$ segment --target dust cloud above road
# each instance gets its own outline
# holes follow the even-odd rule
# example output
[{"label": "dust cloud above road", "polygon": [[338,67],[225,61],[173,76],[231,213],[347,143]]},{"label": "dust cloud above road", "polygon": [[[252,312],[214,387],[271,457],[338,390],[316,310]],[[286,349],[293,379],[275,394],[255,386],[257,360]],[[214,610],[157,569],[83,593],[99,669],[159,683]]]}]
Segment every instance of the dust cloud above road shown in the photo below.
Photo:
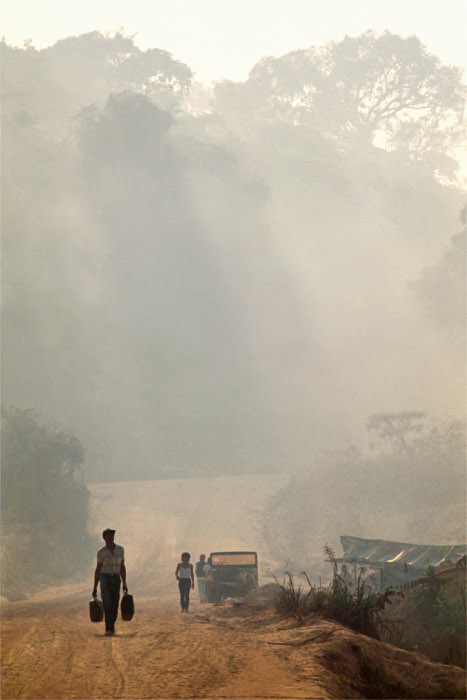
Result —
[{"label": "dust cloud above road", "polygon": [[[260,516],[269,498],[288,481],[287,475],[270,475],[244,475],[240,477],[221,477],[93,484],[89,486],[91,494],[89,532],[98,537],[107,526],[116,529],[115,541],[125,547],[127,578],[132,590],[145,595],[177,598],[178,592],[174,576],[175,568],[183,551],[189,551],[193,565],[203,552],[207,557],[211,551],[234,550],[258,551],[260,583],[269,580],[268,573],[280,564],[270,551],[261,531]],[[90,568],[89,585],[93,582]]]}]

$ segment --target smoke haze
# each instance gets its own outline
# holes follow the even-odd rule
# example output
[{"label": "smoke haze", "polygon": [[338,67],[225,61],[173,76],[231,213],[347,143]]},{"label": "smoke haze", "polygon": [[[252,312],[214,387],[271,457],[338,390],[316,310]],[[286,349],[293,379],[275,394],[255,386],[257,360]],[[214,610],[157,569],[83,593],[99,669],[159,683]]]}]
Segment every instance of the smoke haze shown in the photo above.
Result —
[{"label": "smoke haze", "polygon": [[[393,142],[387,152],[373,144],[377,124],[343,134],[342,103],[330,104],[310,50],[260,62],[245,83],[219,83],[212,95],[193,87],[190,69],[158,49],[142,52],[120,34],[111,39],[95,33],[61,41],[47,50],[13,49],[4,44],[4,160],[6,169],[4,227],[4,403],[37,408],[42,418],[76,434],[87,448],[86,478],[91,481],[253,471],[287,471],[309,464],[316,451],[361,440],[367,416],[377,411],[420,409],[441,417],[463,414],[463,240],[458,216],[466,198],[453,179],[453,164],[434,142],[423,152],[408,151],[408,123],[386,124]],[[295,97],[314,74],[322,97],[309,107]],[[395,37],[392,48],[397,60],[415,55],[417,47]],[[363,63],[351,78],[364,84],[372,77]],[[454,89],[446,113],[458,109]],[[280,83],[271,78],[281,61]],[[362,45],[371,44],[371,35],[361,36]]]}]

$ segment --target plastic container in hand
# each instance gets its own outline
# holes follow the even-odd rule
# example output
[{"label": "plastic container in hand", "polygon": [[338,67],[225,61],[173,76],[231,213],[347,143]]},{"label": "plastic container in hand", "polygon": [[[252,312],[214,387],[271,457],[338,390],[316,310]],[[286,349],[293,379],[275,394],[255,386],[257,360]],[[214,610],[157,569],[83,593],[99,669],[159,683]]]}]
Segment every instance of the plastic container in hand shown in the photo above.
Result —
[{"label": "plastic container in hand", "polygon": [[103,608],[103,604],[101,600],[94,597],[89,603],[89,610],[91,622],[100,622],[103,620],[104,614]]},{"label": "plastic container in hand", "polygon": [[121,603],[121,616],[124,621],[130,621],[133,617],[135,610],[133,596],[127,593],[125,593],[122,598]]}]

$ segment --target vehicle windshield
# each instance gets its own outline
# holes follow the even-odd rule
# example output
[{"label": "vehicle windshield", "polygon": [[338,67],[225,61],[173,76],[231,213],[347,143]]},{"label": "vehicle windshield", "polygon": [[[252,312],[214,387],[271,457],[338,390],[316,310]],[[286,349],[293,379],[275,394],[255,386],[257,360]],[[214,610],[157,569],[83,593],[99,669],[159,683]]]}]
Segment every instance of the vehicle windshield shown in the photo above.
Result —
[{"label": "vehicle windshield", "polygon": [[256,565],[256,557],[254,553],[237,553],[239,554],[225,553],[226,554],[220,553],[222,554],[212,554],[211,559],[213,566],[224,565],[236,565],[240,566],[251,565]]}]

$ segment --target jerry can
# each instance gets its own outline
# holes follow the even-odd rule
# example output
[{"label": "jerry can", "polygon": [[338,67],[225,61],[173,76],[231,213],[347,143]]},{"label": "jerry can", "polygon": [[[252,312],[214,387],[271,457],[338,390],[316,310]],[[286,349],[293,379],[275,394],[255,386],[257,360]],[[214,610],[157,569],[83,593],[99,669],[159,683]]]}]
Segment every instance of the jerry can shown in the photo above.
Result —
[{"label": "jerry can", "polygon": [[89,608],[90,618],[91,622],[100,622],[103,620],[104,614],[103,608],[103,604],[101,600],[94,597],[89,603]]},{"label": "jerry can", "polygon": [[121,603],[121,616],[123,620],[127,621],[131,620],[134,614],[135,608],[134,603],[133,596],[127,593],[125,593],[122,598]]}]

